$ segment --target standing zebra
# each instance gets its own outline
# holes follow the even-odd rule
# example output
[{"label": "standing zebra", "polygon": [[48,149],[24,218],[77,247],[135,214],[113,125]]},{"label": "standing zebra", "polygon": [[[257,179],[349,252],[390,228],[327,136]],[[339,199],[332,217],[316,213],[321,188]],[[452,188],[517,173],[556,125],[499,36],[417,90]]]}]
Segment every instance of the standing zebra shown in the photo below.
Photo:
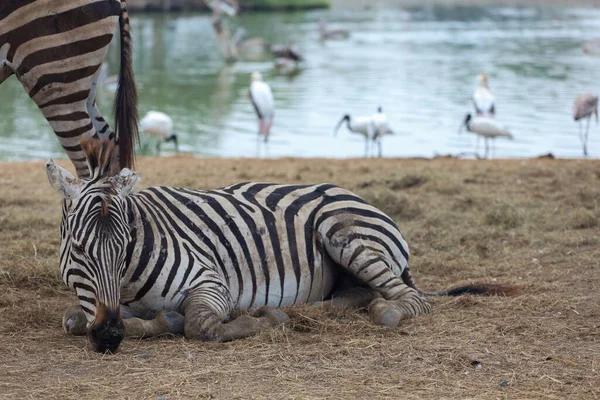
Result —
[{"label": "standing zebra", "polygon": [[[87,335],[97,351],[115,351],[124,336],[148,337],[170,332],[204,340],[227,341],[245,337],[288,320],[282,311],[267,308],[319,302],[330,307],[368,306],[371,319],[382,326],[397,326],[402,319],[430,312],[430,306],[412,280],[408,265],[408,246],[394,222],[382,212],[347,190],[328,184],[312,185],[283,185],[263,183],[241,183],[220,189],[200,191],[169,187],[152,187],[132,194],[138,176],[127,168],[118,171],[112,143],[89,139],[81,141],[90,168],[90,179],[78,179],[51,161],[45,166],[52,187],[64,197],[60,255],[61,271],[64,282],[77,293],[80,302],[65,312],[62,325],[67,333]],[[431,294],[500,293],[501,286],[469,286]],[[232,310],[262,307],[252,315],[244,315],[230,321]]]},{"label": "standing zebra", "polygon": [[[0,84],[14,73],[53,129],[66,153],[73,163],[79,177],[86,177],[88,173],[85,156],[80,146],[80,140],[92,136],[109,139],[118,143],[121,166],[132,167],[134,142],[137,137],[137,99],[132,66],[130,26],[125,0],[79,0],[75,1],[41,0],[27,0],[13,1],[1,0],[0,5]],[[95,96],[98,74],[118,23],[120,28],[121,46],[121,64],[118,87],[115,102],[115,131],[113,132],[96,107]]]}]

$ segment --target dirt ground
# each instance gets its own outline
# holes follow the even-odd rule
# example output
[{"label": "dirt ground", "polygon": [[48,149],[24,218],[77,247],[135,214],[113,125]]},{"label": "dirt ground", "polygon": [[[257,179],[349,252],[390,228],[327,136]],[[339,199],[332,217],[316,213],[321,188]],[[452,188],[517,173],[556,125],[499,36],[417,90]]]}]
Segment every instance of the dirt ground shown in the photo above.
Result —
[{"label": "dirt ground", "polygon": [[433,313],[406,321],[397,330],[373,326],[361,310],[334,315],[305,306],[288,309],[293,325],[263,333],[256,337],[225,344],[195,342],[173,337],[150,340],[125,340],[116,355],[103,355],[91,351],[85,338],[66,337],[61,328],[61,312],[76,299],[62,284],[58,270],[60,201],[47,182],[43,162],[0,163],[0,398],[14,399],[35,398],[58,399],[106,398],[122,399],[255,398],[404,398],[467,399],[541,398],[558,399],[598,398],[600,391],[600,161],[535,159],[527,160],[435,160],[197,159],[186,155],[169,158],[141,158],[137,163],[143,186],[162,184],[195,188],[212,188],[247,180],[296,183],[331,182],[353,190],[389,214],[398,223],[411,248],[411,264],[414,278],[422,288],[439,289],[463,283],[482,282],[519,286],[521,294],[511,297],[484,297],[432,298]]}]

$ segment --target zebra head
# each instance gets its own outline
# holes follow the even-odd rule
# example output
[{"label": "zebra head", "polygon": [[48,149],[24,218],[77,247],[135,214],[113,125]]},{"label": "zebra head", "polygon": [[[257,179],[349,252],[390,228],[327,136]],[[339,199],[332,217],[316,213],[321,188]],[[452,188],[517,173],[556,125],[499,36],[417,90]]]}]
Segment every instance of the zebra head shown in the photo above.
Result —
[{"label": "zebra head", "polygon": [[61,271],[63,279],[67,285],[76,291],[81,306],[87,318],[88,338],[97,351],[115,351],[124,337],[124,325],[120,310],[120,286],[127,264],[127,249],[131,239],[131,235],[126,208],[126,197],[132,190],[138,179],[137,175],[126,167],[118,173],[118,161],[115,156],[115,146],[108,141],[102,142],[96,139],[90,139],[81,143],[86,156],[91,179],[78,179],[63,168],[50,161],[46,165],[47,174],[51,185],[64,199],[61,233]]}]

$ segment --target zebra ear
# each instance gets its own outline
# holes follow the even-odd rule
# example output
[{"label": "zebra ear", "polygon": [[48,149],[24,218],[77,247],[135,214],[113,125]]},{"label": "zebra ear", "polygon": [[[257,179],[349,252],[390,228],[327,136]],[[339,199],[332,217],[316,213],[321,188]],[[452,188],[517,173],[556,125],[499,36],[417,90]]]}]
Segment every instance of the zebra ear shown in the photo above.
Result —
[{"label": "zebra ear", "polygon": [[53,160],[49,160],[46,164],[47,175],[50,183],[54,190],[60,194],[65,198],[73,200],[79,196],[84,185],[84,181],[73,176],[70,172],[54,163]]},{"label": "zebra ear", "polygon": [[124,197],[128,196],[133,190],[136,184],[139,179],[139,176],[128,168],[123,168],[116,176],[109,178],[109,180],[117,192],[119,196]]}]

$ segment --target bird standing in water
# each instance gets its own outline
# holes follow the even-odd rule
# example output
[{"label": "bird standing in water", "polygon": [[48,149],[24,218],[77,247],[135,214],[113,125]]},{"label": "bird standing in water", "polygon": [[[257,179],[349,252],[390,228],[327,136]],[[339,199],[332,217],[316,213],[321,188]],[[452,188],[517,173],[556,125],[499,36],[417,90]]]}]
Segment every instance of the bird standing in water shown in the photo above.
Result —
[{"label": "bird standing in water", "polygon": [[486,117],[493,118],[495,115],[495,99],[488,85],[488,77],[486,73],[482,73],[477,76],[477,86],[472,95],[473,104],[475,108],[476,116],[481,117]]},{"label": "bird standing in water", "polygon": [[384,135],[388,134],[393,133],[389,127],[386,116],[383,112],[381,106],[379,106],[377,112],[372,116],[373,130],[373,137],[372,139],[374,143],[377,143],[378,149],[378,157],[382,158],[382,139]]},{"label": "bird standing in water", "polygon": [[274,116],[274,98],[270,86],[266,83],[262,81],[262,75],[258,72],[253,72],[251,76],[251,83],[249,89],[249,97],[258,118],[259,132],[258,130],[259,137],[263,137],[265,142],[267,142],[270,134]]},{"label": "bird standing in water", "polygon": [[476,116],[474,119],[471,114],[467,114],[459,129],[459,134],[465,126],[468,131],[474,133],[479,137],[483,137],[485,140],[485,158],[487,158],[489,154],[489,141],[499,137],[503,137],[513,141],[513,136],[507,129],[502,127],[492,118]]},{"label": "bird standing in water", "polygon": [[365,157],[370,156],[370,142],[376,142],[378,146],[378,156],[382,157],[382,147],[381,138],[385,135],[393,132],[388,125],[386,116],[383,112],[381,107],[378,107],[377,113],[376,113],[371,116],[365,116],[352,118],[349,114],[343,116],[334,129],[334,137],[345,122],[349,132],[361,134],[365,139]]},{"label": "bird standing in water", "polygon": [[168,115],[159,111],[149,111],[140,121],[140,129],[145,133],[159,139],[156,146],[157,153],[159,152],[161,143],[173,141],[174,142],[176,151],[178,151],[178,142],[177,135],[172,132],[173,126],[172,118]]},{"label": "bird standing in water", "polygon": [[[598,105],[599,97],[591,93],[581,93],[575,99],[573,107],[573,117],[575,121],[579,121],[579,136],[583,146],[584,157],[588,155],[587,150],[588,137],[590,122],[592,114],[595,114],[597,124],[598,122]],[[584,136],[582,130],[582,120],[587,118],[587,125]]]},{"label": "bird standing in water", "polygon": [[[476,77],[477,85],[472,95],[472,100],[475,111],[475,116],[478,118],[495,118],[495,99],[489,87],[488,80],[488,75],[484,73],[481,73]],[[478,135],[476,141],[476,153],[478,153],[480,135]]]}]

